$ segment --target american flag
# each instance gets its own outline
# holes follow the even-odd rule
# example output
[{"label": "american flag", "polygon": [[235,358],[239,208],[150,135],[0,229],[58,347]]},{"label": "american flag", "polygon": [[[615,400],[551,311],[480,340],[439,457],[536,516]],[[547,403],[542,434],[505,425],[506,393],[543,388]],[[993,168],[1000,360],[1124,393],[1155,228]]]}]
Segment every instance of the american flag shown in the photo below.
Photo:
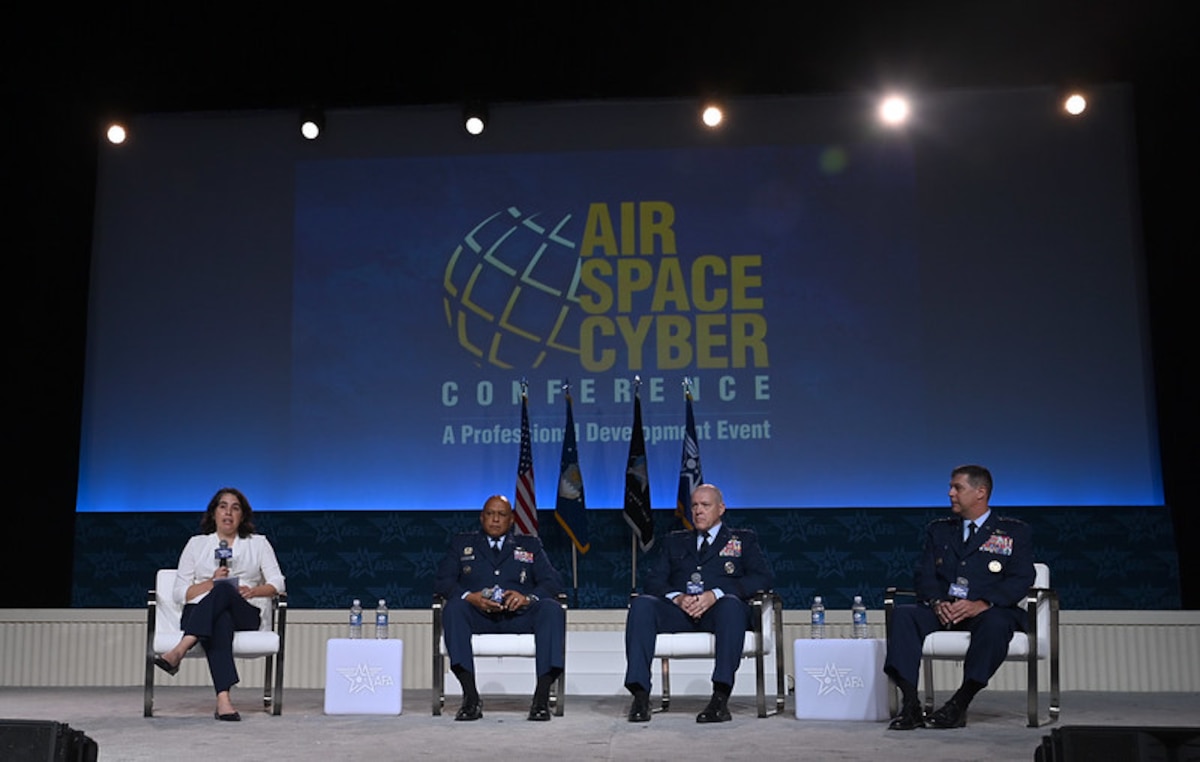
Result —
[{"label": "american flag", "polygon": [[518,534],[538,536],[538,524],[530,434],[527,407],[527,396],[522,394],[521,432],[520,450],[515,490],[516,500],[514,508],[514,519]]}]

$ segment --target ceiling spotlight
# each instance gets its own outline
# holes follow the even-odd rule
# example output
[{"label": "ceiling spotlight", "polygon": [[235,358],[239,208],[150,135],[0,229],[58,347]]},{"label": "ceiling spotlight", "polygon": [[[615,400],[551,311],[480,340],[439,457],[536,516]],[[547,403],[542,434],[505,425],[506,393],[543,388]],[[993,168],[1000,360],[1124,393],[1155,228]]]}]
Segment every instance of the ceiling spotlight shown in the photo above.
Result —
[{"label": "ceiling spotlight", "polygon": [[320,135],[324,128],[324,114],[320,110],[314,109],[307,109],[301,113],[300,124],[300,131],[302,136],[308,140],[314,140]]},{"label": "ceiling spotlight", "polygon": [[719,106],[713,105],[708,105],[703,109],[701,117],[704,124],[710,128],[714,128],[720,125],[723,120],[723,111]]},{"label": "ceiling spotlight", "polygon": [[1088,104],[1085,97],[1081,93],[1075,92],[1067,96],[1063,102],[1063,107],[1066,112],[1073,116],[1077,116],[1083,113],[1086,109]]},{"label": "ceiling spotlight", "polygon": [[125,142],[128,136],[125,126],[119,122],[113,122],[106,128],[105,135],[108,141],[114,145],[119,145]]},{"label": "ceiling spotlight", "polygon": [[897,95],[886,96],[880,104],[878,112],[880,120],[890,126],[898,126],[906,123],[910,115],[910,104],[904,97]]},{"label": "ceiling spotlight", "polygon": [[464,120],[464,127],[469,134],[474,135],[479,135],[486,129],[488,118],[487,108],[480,104],[471,104],[466,107],[463,114]]}]

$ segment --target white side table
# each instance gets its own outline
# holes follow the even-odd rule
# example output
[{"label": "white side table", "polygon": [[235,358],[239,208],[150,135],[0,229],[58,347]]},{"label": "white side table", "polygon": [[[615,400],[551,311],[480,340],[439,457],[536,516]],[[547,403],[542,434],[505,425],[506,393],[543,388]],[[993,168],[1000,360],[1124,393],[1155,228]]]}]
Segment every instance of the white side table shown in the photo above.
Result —
[{"label": "white side table", "polygon": [[375,714],[398,715],[402,712],[402,678],[403,642],[398,639],[331,639],[327,642],[324,714]]},{"label": "white side table", "polygon": [[887,643],[880,639],[795,639],[794,645],[795,685],[795,714],[798,719],[821,719],[881,721],[889,718],[887,691],[889,679],[882,673]]}]

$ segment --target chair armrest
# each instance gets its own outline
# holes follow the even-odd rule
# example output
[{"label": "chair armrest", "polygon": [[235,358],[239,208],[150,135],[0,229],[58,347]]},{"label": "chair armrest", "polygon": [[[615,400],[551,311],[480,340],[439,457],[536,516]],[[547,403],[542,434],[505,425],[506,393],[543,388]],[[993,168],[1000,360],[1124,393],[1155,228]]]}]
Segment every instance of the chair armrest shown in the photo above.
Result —
[{"label": "chair armrest", "polygon": [[884,605],[885,627],[885,633],[890,632],[892,616],[897,597],[906,597],[915,599],[916,595],[915,590],[900,588],[893,586],[889,586],[885,588],[883,601]]},{"label": "chair armrest", "polygon": [[288,607],[288,596],[286,592],[280,592],[272,597],[271,604],[271,628],[281,633],[286,629],[286,615]]}]

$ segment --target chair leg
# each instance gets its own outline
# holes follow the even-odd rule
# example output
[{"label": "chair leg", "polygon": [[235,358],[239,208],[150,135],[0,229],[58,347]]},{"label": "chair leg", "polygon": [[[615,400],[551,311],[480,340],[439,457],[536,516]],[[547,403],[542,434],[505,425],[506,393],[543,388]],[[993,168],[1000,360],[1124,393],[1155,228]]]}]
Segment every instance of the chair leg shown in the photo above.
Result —
[{"label": "chair leg", "polygon": [[786,669],[782,619],[783,610],[782,599],[775,595],[773,603],[774,611],[773,625],[776,648],[776,714],[782,714],[785,708],[786,698],[785,675]]},{"label": "chair leg", "polygon": [[925,707],[927,712],[933,711],[935,700],[933,678],[933,666],[931,658],[927,657],[923,658],[924,667],[925,689]]},{"label": "chair leg", "polygon": [[153,671],[155,668],[153,661],[153,653],[147,655],[146,659],[144,693],[144,704],[143,713],[144,717],[153,717],[153,712],[154,682],[155,676]]},{"label": "chair leg", "polygon": [[1060,697],[1059,624],[1059,603],[1056,591],[1050,591],[1050,622],[1049,637],[1050,687],[1049,722],[1054,722],[1058,719],[1060,712]]},{"label": "chair leg", "polygon": [[265,656],[264,679],[264,686],[263,701],[264,709],[273,710],[273,700],[274,696],[273,691],[274,661],[274,656]]},{"label": "chair leg", "polygon": [[144,700],[143,715],[150,718],[153,714],[153,704],[155,669],[154,661],[155,655],[153,648],[156,626],[156,596],[155,591],[151,590],[148,595],[147,614],[147,631],[145,653]]},{"label": "chair leg", "polygon": [[565,667],[557,679],[555,691],[551,698],[554,709],[555,716],[563,716],[565,707]]},{"label": "chair leg", "polygon": [[670,680],[669,659],[665,657],[661,657],[661,674],[662,694],[661,711],[666,712],[669,710],[670,700]]},{"label": "chair leg", "polygon": [[445,665],[441,650],[443,634],[442,614],[443,604],[440,598],[436,596],[432,608],[432,716],[440,716],[444,707],[445,697]]}]

